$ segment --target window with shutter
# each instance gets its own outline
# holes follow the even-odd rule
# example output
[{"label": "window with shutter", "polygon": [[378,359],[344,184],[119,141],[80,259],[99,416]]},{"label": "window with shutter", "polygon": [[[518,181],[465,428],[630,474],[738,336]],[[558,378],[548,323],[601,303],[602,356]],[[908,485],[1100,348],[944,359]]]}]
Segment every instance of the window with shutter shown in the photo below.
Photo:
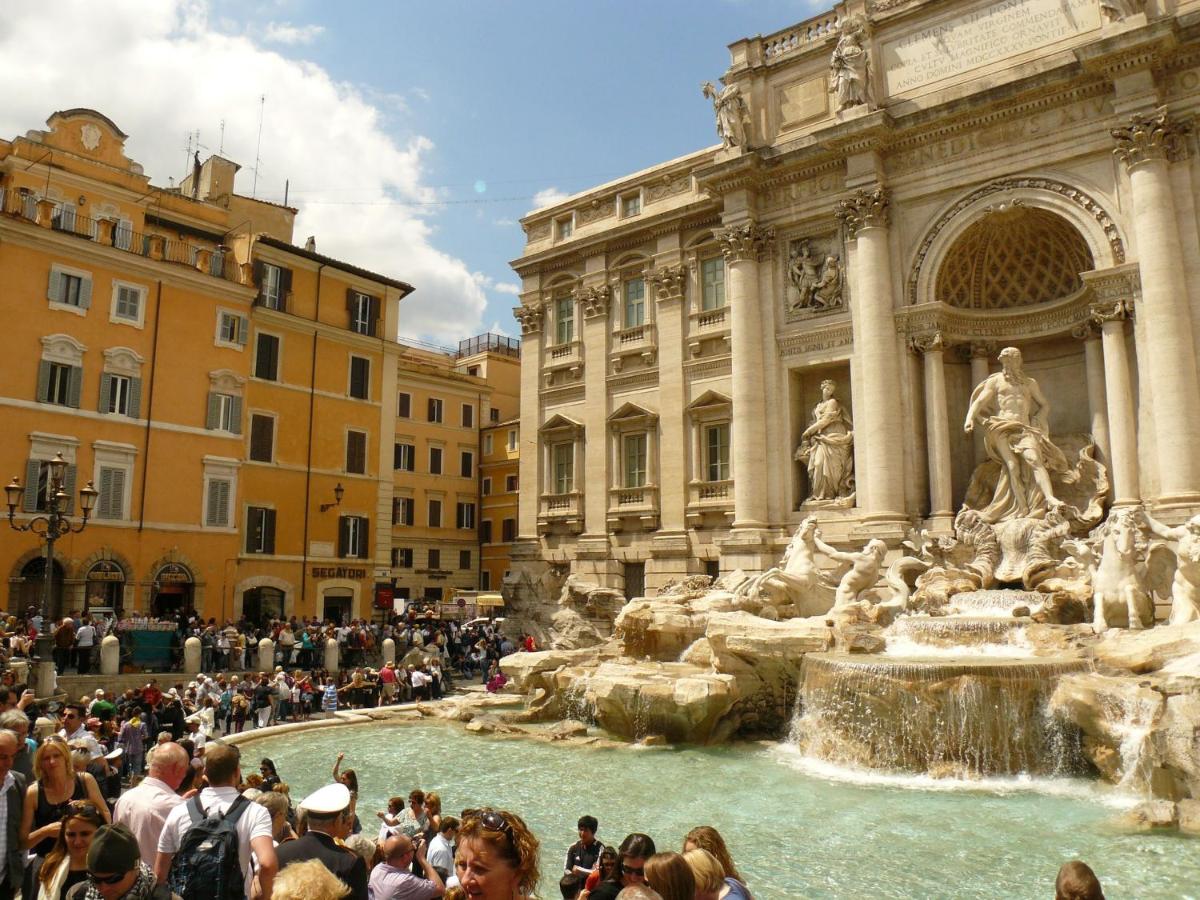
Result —
[{"label": "window with shutter", "polygon": [[142,378],[130,378],[130,385],[128,415],[132,418],[140,418],[140,406],[142,383]]},{"label": "window with shutter", "polygon": [[255,368],[255,377],[266,380],[276,381],[280,378],[278,369],[280,340],[277,336],[259,332],[256,337]]},{"label": "window with shutter", "polygon": [[428,551],[427,564],[429,569],[440,569],[440,549],[429,549]]},{"label": "window with shutter", "polygon": [[441,423],[443,418],[443,401],[438,398],[429,398],[428,403],[428,413],[427,418],[429,422]]},{"label": "window with shutter", "polygon": [[481,522],[480,533],[480,541],[483,543],[492,543],[493,524],[492,520],[484,520]]},{"label": "window with shutter", "polygon": [[80,409],[82,387],[83,373],[82,367],[70,366],[68,373],[68,393],[66,405],[72,408]]},{"label": "window with shutter", "polygon": [[375,336],[378,303],[377,299],[353,289],[347,289],[347,308],[350,330],[361,335]]},{"label": "window with shutter", "polygon": [[456,508],[456,527],[462,529],[475,529],[475,516],[476,508],[474,503],[462,502],[458,502]]},{"label": "window with shutter", "polygon": [[460,476],[466,478],[471,478],[474,474],[474,457],[472,452],[468,451],[462,451],[460,455]]},{"label": "window with shutter", "polygon": [[489,477],[485,477],[481,479],[481,494],[486,497],[492,493],[492,479]]},{"label": "window with shutter", "polygon": [[275,509],[260,507],[249,507],[247,511],[246,546],[246,553],[272,554],[275,552]]},{"label": "window with shutter", "polygon": [[367,433],[352,430],[347,432],[346,439],[346,472],[353,474],[366,474],[366,455]]},{"label": "window with shutter", "polygon": [[223,424],[223,429],[233,434],[242,435],[242,422],[243,400],[240,396],[229,396],[227,405],[228,413],[227,419]]},{"label": "window with shutter", "polygon": [[516,540],[516,519],[507,518],[502,521],[502,540],[507,543]]},{"label": "window with shutter", "polygon": [[40,512],[46,510],[46,493],[49,470],[47,462],[34,459],[29,459],[26,466],[25,489],[23,496],[23,511],[28,512]]},{"label": "window with shutter", "polygon": [[471,567],[471,550],[459,550],[459,563],[458,568],[461,570],[469,570]]},{"label": "window with shutter", "polygon": [[350,375],[349,394],[352,398],[365,400],[369,398],[370,366],[370,360],[362,357],[350,356]]},{"label": "window with shutter", "polygon": [[505,481],[505,490],[510,493],[518,491],[518,482],[519,476],[515,475],[507,475]]},{"label": "window with shutter", "polygon": [[442,504],[440,500],[434,500],[430,499],[428,503],[428,523],[429,527],[441,528]]},{"label": "window with shutter", "polygon": [[126,416],[130,414],[131,380],[128,376],[107,374],[102,376],[101,389],[101,397],[103,404],[101,411],[106,413]]},{"label": "window with shutter", "polygon": [[474,427],[474,405],[465,403],[461,407],[461,421],[462,427],[469,428]]},{"label": "window with shutter", "polygon": [[99,496],[97,500],[95,516],[99,519],[112,520],[125,519],[124,499],[126,472],[123,468],[109,467],[101,467],[99,471]]},{"label": "window with shutter", "polygon": [[206,503],[205,525],[209,527],[228,527],[231,497],[231,481],[219,478],[212,478],[208,480]]},{"label": "window with shutter", "polygon": [[357,557],[361,559],[365,559],[369,558],[369,520],[365,517],[358,517],[358,538]]},{"label": "window with shutter", "polygon": [[443,449],[436,447],[429,447],[429,474],[442,474],[443,468]]},{"label": "window with shutter", "polygon": [[411,418],[411,394],[407,393],[399,393],[397,404],[397,416],[400,418]]},{"label": "window with shutter", "polygon": [[250,459],[254,461],[273,462],[274,417],[256,413],[251,415],[250,424]]}]

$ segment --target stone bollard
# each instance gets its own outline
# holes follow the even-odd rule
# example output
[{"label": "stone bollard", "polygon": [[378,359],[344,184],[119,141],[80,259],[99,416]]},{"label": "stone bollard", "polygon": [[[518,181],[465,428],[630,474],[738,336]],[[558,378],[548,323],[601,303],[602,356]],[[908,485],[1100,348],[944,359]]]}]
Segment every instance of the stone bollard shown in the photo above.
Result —
[{"label": "stone bollard", "polygon": [[324,667],[328,672],[333,673],[339,671],[339,650],[338,643],[335,639],[331,638],[326,641],[324,657]]},{"label": "stone bollard", "polygon": [[120,668],[120,646],[116,635],[109,634],[102,639],[100,647],[100,674],[105,675],[118,675]]},{"label": "stone bollard", "polygon": [[201,643],[198,637],[193,636],[186,639],[184,646],[184,672],[188,674],[198,674],[201,670]]},{"label": "stone bollard", "polygon": [[395,641],[391,638],[386,638],[382,644],[382,650],[383,664],[392,663],[394,664],[396,660],[396,648]]},{"label": "stone bollard", "polygon": [[258,652],[257,663],[259,672],[273,673],[275,665],[274,656],[274,643],[268,638],[262,638],[258,644]]}]

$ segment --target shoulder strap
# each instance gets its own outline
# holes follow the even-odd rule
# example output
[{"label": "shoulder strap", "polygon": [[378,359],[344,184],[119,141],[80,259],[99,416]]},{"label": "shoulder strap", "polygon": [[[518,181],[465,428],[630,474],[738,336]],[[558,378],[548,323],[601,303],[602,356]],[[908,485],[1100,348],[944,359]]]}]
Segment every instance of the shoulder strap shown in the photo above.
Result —
[{"label": "shoulder strap", "polygon": [[187,804],[187,808],[193,825],[197,824],[203,821],[207,818],[207,812],[202,806],[198,795],[191,797]]},{"label": "shoulder strap", "polygon": [[240,817],[250,805],[250,801],[243,795],[239,794],[222,818],[231,825],[235,825]]}]

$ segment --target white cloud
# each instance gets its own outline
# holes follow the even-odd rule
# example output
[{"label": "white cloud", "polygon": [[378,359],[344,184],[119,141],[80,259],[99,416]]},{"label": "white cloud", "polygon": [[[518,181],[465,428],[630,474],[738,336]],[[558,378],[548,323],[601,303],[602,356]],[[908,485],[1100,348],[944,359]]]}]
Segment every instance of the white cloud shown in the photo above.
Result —
[{"label": "white cloud", "polygon": [[[399,141],[383,129],[386,113],[356,86],[339,82],[314,63],[289,59],[255,42],[254,36],[216,31],[207,0],[108,0],[104,3],[53,1],[5,8],[5,28],[0,31],[0,83],[20,84],[0,108],[0,136],[11,137],[39,127],[53,110],[90,106],[110,117],[130,136],[125,149],[159,185],[187,173],[183,147],[186,133],[200,129],[201,157],[218,151],[220,122],[224,122],[223,155],[242,164],[236,187],[239,193],[251,194],[261,95],[266,95],[256,196],[279,202],[289,179],[291,205],[300,207],[293,236],[297,243],[314,233],[321,252],[403,280],[417,289],[401,306],[401,333],[449,343],[479,331],[487,295],[464,262],[434,247],[432,224],[412,207],[393,202],[434,200],[436,192],[424,183],[424,163],[435,148],[420,134]],[[55,34],[56,59],[72,59],[72,66],[29,65],[28,48],[41,45],[48,30]]]},{"label": "white cloud", "polygon": [[305,45],[310,44],[325,31],[323,26],[313,24],[297,26],[287,22],[270,22],[265,27],[263,33],[263,40],[269,43],[275,43],[285,45]]},{"label": "white cloud", "polygon": [[539,191],[533,196],[533,206],[535,210],[541,208],[555,205],[566,199],[569,195],[556,187],[550,187]]},{"label": "white cloud", "polygon": [[518,224],[517,220],[504,217],[494,219],[492,224],[503,227],[514,226]]},{"label": "white cloud", "polygon": [[519,285],[503,282],[495,284],[493,288],[496,292],[515,296],[520,294],[521,289]]}]

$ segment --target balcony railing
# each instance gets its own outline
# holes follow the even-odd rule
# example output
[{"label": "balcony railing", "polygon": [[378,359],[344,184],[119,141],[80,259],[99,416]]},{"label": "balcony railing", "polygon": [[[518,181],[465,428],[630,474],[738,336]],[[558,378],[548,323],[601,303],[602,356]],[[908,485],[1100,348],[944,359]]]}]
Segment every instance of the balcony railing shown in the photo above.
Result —
[{"label": "balcony railing", "polygon": [[564,525],[571,531],[582,531],[582,494],[576,491],[561,493],[549,493],[540,495],[539,526],[544,530],[556,525]]},{"label": "balcony railing", "polygon": [[489,332],[472,338],[460,340],[458,346],[457,357],[471,356],[487,351],[519,358],[521,349],[521,339]]},{"label": "balcony railing", "polygon": [[609,506],[606,519],[609,527],[615,530],[634,524],[644,529],[653,529],[657,527],[659,516],[658,489],[657,485],[644,485],[635,487],[621,487],[609,488]]},{"label": "balcony railing", "polygon": [[706,515],[717,514],[732,518],[734,507],[734,483],[732,479],[715,481],[692,481],[689,485],[689,492],[686,515],[690,525],[698,526]]},{"label": "balcony railing", "polygon": [[829,37],[837,33],[839,22],[836,12],[827,12],[766,37],[762,41],[763,57],[769,61],[789,53],[823,42]]},{"label": "balcony railing", "polygon": [[147,258],[186,266],[234,283],[244,283],[242,270],[227,248],[213,248],[194,245],[158,234],[136,232],[114,219],[105,218],[97,219],[79,215],[74,207],[42,199],[29,192],[0,188],[0,213],[98,244]]}]

